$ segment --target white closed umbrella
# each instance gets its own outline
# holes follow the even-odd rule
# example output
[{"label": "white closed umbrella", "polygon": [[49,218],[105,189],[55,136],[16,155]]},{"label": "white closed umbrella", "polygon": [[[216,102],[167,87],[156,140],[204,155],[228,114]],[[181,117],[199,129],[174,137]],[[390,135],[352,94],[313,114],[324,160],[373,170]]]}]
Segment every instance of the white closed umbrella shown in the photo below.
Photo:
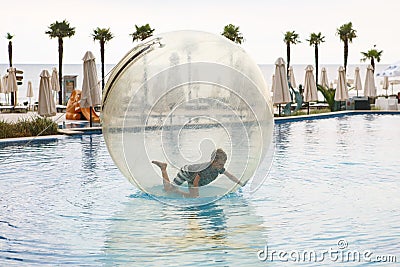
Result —
[{"label": "white closed umbrella", "polygon": [[58,76],[58,72],[56,68],[54,67],[53,67],[50,81],[51,83],[51,89],[56,92],[59,92],[60,90],[60,86]]},{"label": "white closed umbrella", "polygon": [[344,101],[348,99],[348,91],[345,73],[345,70],[343,66],[340,66],[338,70],[338,74],[337,87],[335,93],[334,100],[337,101]]},{"label": "white closed umbrella", "polygon": [[368,65],[367,70],[365,82],[364,89],[364,96],[367,97],[376,97],[376,89],[374,77],[373,69],[372,65]]},{"label": "white closed umbrella", "polygon": [[8,93],[7,80],[8,82],[8,76],[6,73],[2,78],[3,86],[5,94],[6,93]]},{"label": "white closed umbrella", "polygon": [[276,67],[275,68],[274,89],[273,102],[275,104],[285,104],[291,102],[290,92],[289,91],[285,66],[285,62],[284,62],[283,58],[278,58],[275,63]]},{"label": "white closed umbrella", "polygon": [[329,84],[328,79],[327,72],[325,67],[322,67],[321,72],[321,80],[320,82],[321,86],[326,87],[324,88],[329,88]]},{"label": "white closed umbrella", "polygon": [[290,103],[291,99],[288,85],[287,76],[285,65],[285,61],[281,57],[276,60],[275,65],[275,75],[274,82],[273,103],[279,105],[278,110],[279,108],[279,116],[280,114],[280,105],[283,104]]},{"label": "white closed umbrella", "polygon": [[8,93],[9,95],[7,84],[8,79],[8,75],[6,74],[2,77],[3,89],[5,94],[6,100],[6,104],[9,104]]},{"label": "white closed umbrella", "polygon": [[354,90],[355,89],[357,93],[357,98],[358,96],[358,91],[362,90],[362,86],[361,82],[360,71],[359,67],[356,67],[355,70],[354,86]]},{"label": "white closed umbrella", "polygon": [[273,93],[274,91],[274,85],[275,81],[274,83],[275,77],[274,73],[272,76],[271,92]]},{"label": "white closed umbrella", "polygon": [[305,70],[306,70],[304,86],[304,101],[307,102],[316,101],[318,100],[317,89],[313,72],[314,69],[312,65],[308,65]]},{"label": "white closed umbrella", "polygon": [[46,70],[42,70],[40,77],[39,93],[38,114],[42,116],[47,117],[55,116],[56,114],[56,108],[54,99],[52,93],[50,82],[50,75],[48,71]]},{"label": "white closed umbrella", "polygon": [[5,96],[6,91],[4,86],[3,85],[3,79],[0,78],[0,95],[2,92]]},{"label": "white closed umbrella", "polygon": [[389,81],[388,76],[384,76],[382,87],[383,90],[386,90],[386,94],[387,96],[387,91],[389,87]]},{"label": "white closed umbrella", "polygon": [[289,74],[288,72],[289,77],[289,81],[292,87],[292,88],[296,88],[297,87],[294,74],[293,69],[293,68],[291,65],[289,68]]},{"label": "white closed umbrella", "polygon": [[3,84],[3,79],[0,79],[0,93],[5,93],[6,91],[6,89]]},{"label": "white closed umbrella", "polygon": [[51,76],[50,80],[50,84],[51,90],[53,90],[54,91],[55,99],[57,99],[58,93],[61,90],[59,80],[57,68],[53,67]]},{"label": "white closed umbrella", "polygon": [[[318,99],[317,89],[315,80],[313,72],[314,69],[312,65],[308,65],[305,70],[306,70],[305,76],[304,89],[304,101],[306,102],[317,101]],[[309,103],[308,105],[308,115],[309,113]]]},{"label": "white closed umbrella", "polygon": [[18,90],[17,82],[16,77],[16,69],[12,67],[11,66],[8,70],[7,87],[7,92],[14,94],[15,97],[14,102],[14,106],[15,106],[17,101],[16,100],[16,93]]},{"label": "white closed umbrella", "polygon": [[33,93],[32,82],[30,81],[28,81],[28,85],[27,90],[26,97],[28,97],[29,101],[29,108],[31,105],[31,99],[34,95]]},{"label": "white closed umbrella", "polygon": [[84,56],[82,60],[84,61],[83,66],[83,73],[82,92],[80,106],[83,108],[87,108],[95,106],[100,105],[101,101],[99,86],[97,75],[97,72],[94,55],[89,51],[87,51]]},{"label": "white closed umbrella", "polygon": [[90,126],[92,126],[92,110],[95,111],[91,108],[97,105],[100,105],[101,101],[100,90],[100,84],[97,77],[97,72],[94,55],[89,51],[87,51],[84,56],[82,60],[84,61],[83,66],[83,75],[82,92],[80,104],[81,108],[89,108],[90,122]]}]

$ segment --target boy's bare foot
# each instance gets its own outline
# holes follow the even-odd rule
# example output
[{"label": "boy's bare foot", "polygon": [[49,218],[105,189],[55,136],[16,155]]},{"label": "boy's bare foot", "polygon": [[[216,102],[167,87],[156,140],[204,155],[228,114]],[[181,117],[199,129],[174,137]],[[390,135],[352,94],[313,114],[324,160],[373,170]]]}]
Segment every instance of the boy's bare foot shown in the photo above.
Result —
[{"label": "boy's bare foot", "polygon": [[166,170],[167,166],[167,163],[165,163],[158,161],[152,161],[152,163],[156,165],[162,170]]},{"label": "boy's bare foot", "polygon": [[173,185],[170,183],[166,169],[167,167],[167,163],[162,162],[158,161],[152,161],[152,163],[156,165],[160,168],[162,173],[163,181],[164,190],[168,192],[169,191],[174,191],[175,189],[174,185]]}]

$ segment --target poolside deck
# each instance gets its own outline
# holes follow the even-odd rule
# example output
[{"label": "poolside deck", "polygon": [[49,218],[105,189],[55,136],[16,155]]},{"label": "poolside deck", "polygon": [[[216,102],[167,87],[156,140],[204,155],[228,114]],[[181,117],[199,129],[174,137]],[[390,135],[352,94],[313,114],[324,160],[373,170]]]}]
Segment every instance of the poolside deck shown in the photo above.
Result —
[{"label": "poolside deck", "polygon": [[[37,112],[33,111],[28,111],[24,113],[0,113],[0,120],[3,120],[9,122],[15,122],[19,120],[20,119],[27,119],[38,115]],[[55,116],[51,117],[49,117],[58,123],[66,121],[65,114],[66,113],[57,113]]]}]

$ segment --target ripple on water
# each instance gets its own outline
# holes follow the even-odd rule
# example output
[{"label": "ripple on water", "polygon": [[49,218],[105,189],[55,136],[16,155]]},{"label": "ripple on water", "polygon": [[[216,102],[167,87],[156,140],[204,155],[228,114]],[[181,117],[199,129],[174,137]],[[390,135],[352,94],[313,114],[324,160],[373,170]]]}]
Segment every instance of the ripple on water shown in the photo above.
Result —
[{"label": "ripple on water", "polygon": [[256,252],[268,245],[270,249],[295,250],[336,248],[340,239],[347,240],[349,249],[369,250],[382,254],[395,254],[399,252],[400,232],[398,152],[400,145],[400,116],[357,115],[338,118],[277,124],[275,130],[275,155],[269,175],[257,192],[243,191],[226,196],[214,203],[195,207],[165,205],[136,189],[121,175],[109,156],[101,135],[74,137],[41,144],[2,147],[0,151],[1,172],[0,179],[0,265],[58,265],[112,266],[116,265],[171,266],[256,266],[267,265],[280,266],[280,262],[259,262]]}]

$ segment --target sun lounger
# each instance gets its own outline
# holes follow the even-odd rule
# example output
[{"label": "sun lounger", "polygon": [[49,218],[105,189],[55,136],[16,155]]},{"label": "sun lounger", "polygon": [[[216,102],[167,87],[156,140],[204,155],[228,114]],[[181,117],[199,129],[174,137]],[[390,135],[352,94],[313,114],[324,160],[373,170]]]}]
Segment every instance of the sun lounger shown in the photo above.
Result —
[{"label": "sun lounger", "polygon": [[28,111],[28,107],[26,106],[0,106],[0,112],[3,113],[10,113],[14,112],[19,113],[26,113]]},{"label": "sun lounger", "polygon": [[6,113],[4,112],[8,113],[12,112],[13,106],[0,106],[0,112],[2,113]]},{"label": "sun lounger", "polygon": [[56,109],[57,113],[65,113],[66,111],[67,106],[63,105],[56,105]]},{"label": "sun lounger", "polygon": [[26,113],[28,111],[28,107],[26,106],[15,106],[14,108],[14,112],[21,113]]}]

